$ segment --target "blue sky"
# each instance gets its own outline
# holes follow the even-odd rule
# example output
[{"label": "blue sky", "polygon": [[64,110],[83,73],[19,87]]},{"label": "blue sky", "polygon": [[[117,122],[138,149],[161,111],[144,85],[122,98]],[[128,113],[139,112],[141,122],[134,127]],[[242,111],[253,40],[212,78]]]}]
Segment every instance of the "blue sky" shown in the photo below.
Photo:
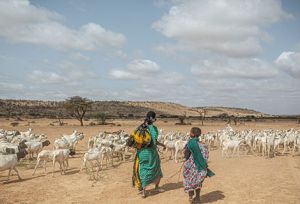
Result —
[{"label": "blue sky", "polygon": [[294,0],[279,1],[275,0],[261,0],[250,1],[234,0],[230,1],[220,0],[213,1],[203,0],[160,0],[148,1],[134,0],[122,1],[70,0],[66,1],[54,0],[33,1],[23,0],[0,0],[0,98],[55,100],[63,100],[71,96],[78,95],[95,100],[129,100],[174,102],[189,106],[224,106],[248,108],[272,114],[300,114],[300,1]]}]

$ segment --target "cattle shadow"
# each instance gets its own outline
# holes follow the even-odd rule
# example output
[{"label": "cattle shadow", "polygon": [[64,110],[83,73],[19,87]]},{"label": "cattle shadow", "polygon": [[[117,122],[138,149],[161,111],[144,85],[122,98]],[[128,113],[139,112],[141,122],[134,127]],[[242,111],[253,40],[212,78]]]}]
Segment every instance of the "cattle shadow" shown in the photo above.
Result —
[{"label": "cattle shadow", "polygon": [[218,191],[214,191],[200,196],[201,203],[212,203],[217,201],[222,200],[226,197],[225,196],[222,191],[216,190]]},{"label": "cattle shadow", "polygon": [[[59,168],[58,170],[56,166],[54,172],[52,168],[52,167],[49,166],[46,170],[46,174],[44,171],[44,167],[40,166],[39,168],[38,166],[36,173],[34,174],[41,174],[45,176],[50,175],[59,173],[60,175],[61,171],[60,169]],[[65,170],[65,174],[63,173],[62,175],[69,175],[74,174],[79,172],[79,169],[74,167],[70,168],[69,168]]]},{"label": "cattle shadow", "polygon": [[35,179],[40,177],[44,177],[46,175],[39,175],[37,176],[36,176],[28,178],[22,178],[20,181],[18,178],[13,180],[6,181],[2,181],[2,183],[6,185],[6,184],[19,183]]},{"label": "cattle shadow", "polygon": [[80,172],[80,170],[79,169],[75,169],[71,170],[73,169],[70,169],[66,170],[66,171],[64,175],[72,175]]}]

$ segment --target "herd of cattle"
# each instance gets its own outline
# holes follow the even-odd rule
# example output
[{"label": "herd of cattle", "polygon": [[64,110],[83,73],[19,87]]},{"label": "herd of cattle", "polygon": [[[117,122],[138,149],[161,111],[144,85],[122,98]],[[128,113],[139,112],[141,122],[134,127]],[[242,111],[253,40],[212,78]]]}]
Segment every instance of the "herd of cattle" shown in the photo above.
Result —
[{"label": "herd of cattle", "polygon": [[[69,165],[68,159],[75,154],[76,146],[84,137],[84,133],[80,133],[75,130],[71,135],[63,135],[54,141],[52,149],[43,150],[43,148],[50,145],[50,142],[44,134],[36,135],[30,127],[26,132],[0,130],[0,171],[9,170],[7,179],[9,179],[12,170],[16,171],[18,178],[21,179],[16,167],[20,159],[28,159],[32,160],[36,158],[36,164],[33,173],[34,174],[42,161],[45,173],[46,173],[46,162],[52,161],[52,176],[55,169],[55,163],[59,164],[61,174],[65,172]],[[250,154],[270,157],[274,157],[279,154],[282,155],[290,153],[294,156],[300,148],[300,130],[293,129],[285,130],[274,130],[270,129],[260,130],[245,130],[241,131],[233,130],[229,125],[225,128],[214,132],[210,132],[201,136],[201,140],[207,144],[209,149],[221,147],[222,157],[240,156],[240,149],[245,154]],[[93,136],[88,139],[87,150],[83,155],[83,162],[80,170],[87,167],[87,163],[90,163],[92,167],[94,161],[96,164],[96,173],[105,165],[107,166],[110,161],[113,167],[114,158],[125,161],[126,157],[134,154],[134,150],[125,145],[129,135],[120,129],[120,131],[111,133],[106,132]],[[189,133],[171,132],[166,132],[161,129],[158,136],[158,140],[166,145],[165,155],[169,154],[169,159],[174,159],[176,163],[181,159],[183,150],[186,145],[189,138]],[[160,154],[163,151],[159,150]]]}]

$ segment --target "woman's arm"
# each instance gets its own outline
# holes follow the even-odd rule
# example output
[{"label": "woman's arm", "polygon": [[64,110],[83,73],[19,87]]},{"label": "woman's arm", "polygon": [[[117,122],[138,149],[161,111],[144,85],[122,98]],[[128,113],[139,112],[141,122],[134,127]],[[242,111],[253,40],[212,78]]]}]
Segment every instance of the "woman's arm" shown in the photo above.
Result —
[{"label": "woman's arm", "polygon": [[165,151],[166,147],[163,143],[161,143],[158,141],[156,141],[156,143],[158,146],[162,146]]},{"label": "woman's arm", "polygon": [[188,160],[191,154],[190,150],[186,147],[188,146],[185,146],[184,151],[184,156],[185,160]]}]

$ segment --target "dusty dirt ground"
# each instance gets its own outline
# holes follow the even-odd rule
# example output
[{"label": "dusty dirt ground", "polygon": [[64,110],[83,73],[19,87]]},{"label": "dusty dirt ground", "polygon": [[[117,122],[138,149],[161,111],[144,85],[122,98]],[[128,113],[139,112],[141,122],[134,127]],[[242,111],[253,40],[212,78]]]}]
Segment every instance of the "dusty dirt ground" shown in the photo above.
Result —
[{"label": "dusty dirt ground", "polygon": [[[28,129],[28,121],[36,121],[30,124],[34,133],[46,133],[51,142],[62,134],[71,134],[74,129],[84,132],[85,136],[84,140],[79,142],[77,149],[78,154],[69,160],[70,166],[65,175],[60,175],[58,164],[53,178],[50,172],[51,170],[49,162],[46,175],[41,167],[37,170],[36,175],[32,176],[35,161],[24,161],[17,167],[23,180],[19,182],[15,173],[9,182],[4,182],[8,172],[0,172],[0,203],[123,203],[187,203],[187,195],[183,192],[182,181],[182,176],[178,174],[172,177],[180,168],[182,164],[177,164],[172,160],[167,160],[167,155],[162,155],[162,168],[164,176],[161,185],[165,192],[157,194],[151,190],[148,197],[143,199],[137,194],[137,190],[131,187],[132,163],[129,159],[122,163],[115,160],[114,166],[105,167],[100,173],[100,177],[97,181],[89,180],[91,174],[84,172],[79,172],[83,154],[87,149],[87,139],[101,131],[110,131],[122,129],[129,133],[138,125],[140,121],[113,121],[122,126],[78,126],[78,120],[65,120],[69,124],[65,126],[52,126],[48,125],[54,120],[44,119],[22,121],[15,129],[9,125],[11,121],[0,119],[0,127],[7,130],[16,129],[23,131]],[[202,203],[296,203],[300,203],[300,155],[293,157],[291,155],[279,156],[269,159],[259,156],[247,155],[231,158],[222,158],[219,149],[210,151],[209,165],[216,175],[205,180],[201,194]],[[258,129],[268,128],[279,129],[300,128],[295,122],[268,122],[266,123],[257,123],[241,124],[232,128],[243,129],[247,128]],[[157,126],[167,131],[177,131],[188,132],[191,126],[182,126],[174,125],[175,121],[158,121]],[[207,123],[201,128],[204,132],[225,128],[225,123]],[[198,122],[192,126],[199,126],[200,122]],[[53,149],[53,143],[48,148]]]}]

